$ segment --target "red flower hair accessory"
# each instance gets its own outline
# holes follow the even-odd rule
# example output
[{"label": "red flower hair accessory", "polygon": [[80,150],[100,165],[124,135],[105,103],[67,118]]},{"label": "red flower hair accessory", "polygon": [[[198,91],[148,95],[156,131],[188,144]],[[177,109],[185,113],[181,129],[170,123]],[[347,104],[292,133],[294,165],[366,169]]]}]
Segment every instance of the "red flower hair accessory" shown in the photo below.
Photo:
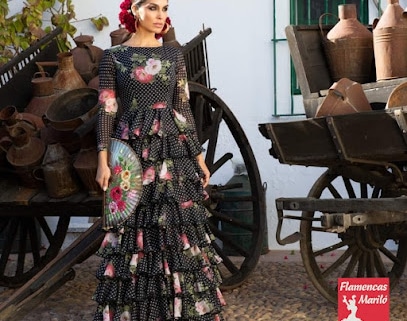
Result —
[{"label": "red flower hair accessory", "polygon": [[131,33],[134,33],[136,30],[135,23],[135,19],[131,11],[132,0],[124,0],[120,5],[121,10],[119,14],[119,20],[122,25]]},{"label": "red flower hair accessory", "polygon": [[[119,21],[130,33],[134,33],[136,30],[136,21],[134,16],[132,12],[131,13],[132,0],[124,0],[120,5]],[[169,30],[171,26],[171,21],[169,17],[167,17],[165,26],[163,28],[162,33],[158,34],[156,34],[156,38],[158,39]]]}]

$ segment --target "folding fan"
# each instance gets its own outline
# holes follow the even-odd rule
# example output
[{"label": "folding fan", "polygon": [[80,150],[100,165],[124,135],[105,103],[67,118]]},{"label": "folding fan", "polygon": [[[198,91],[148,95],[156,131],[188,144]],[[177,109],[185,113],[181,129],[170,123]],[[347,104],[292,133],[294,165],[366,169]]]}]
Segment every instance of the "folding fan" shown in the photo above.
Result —
[{"label": "folding fan", "polygon": [[103,229],[106,230],[117,227],[125,222],[134,212],[140,200],[142,189],[142,169],[141,164],[137,155],[131,147],[131,146],[119,139],[111,138],[109,144],[109,166],[111,170],[111,178],[107,189],[104,194],[103,219]]}]

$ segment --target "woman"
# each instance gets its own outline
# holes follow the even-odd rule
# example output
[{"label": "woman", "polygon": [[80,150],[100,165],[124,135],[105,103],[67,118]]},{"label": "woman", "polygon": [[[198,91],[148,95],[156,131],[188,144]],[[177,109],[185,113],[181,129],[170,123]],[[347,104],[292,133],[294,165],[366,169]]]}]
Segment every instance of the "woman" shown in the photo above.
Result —
[{"label": "woman", "polygon": [[[189,96],[185,66],[182,53],[179,49],[165,46],[158,40],[159,36],[169,28],[168,0],[126,0],[121,5],[120,20],[133,35],[124,43],[106,50],[100,64],[99,113],[97,137],[98,147],[98,166],[96,180],[102,189],[106,191],[111,174],[108,164],[107,148],[110,137],[120,138],[130,144],[140,158],[143,171],[143,189],[139,205],[132,216],[118,227],[108,231],[98,253],[104,259],[97,272],[99,283],[94,295],[98,305],[94,320],[101,321],[112,320],[223,320],[221,308],[225,303],[218,287],[221,281],[217,266],[221,261],[210,243],[214,240],[207,223],[208,212],[201,202],[206,198],[204,188],[209,182],[210,174],[203,158],[188,100]],[[119,113],[116,99],[120,99],[121,109]]]}]

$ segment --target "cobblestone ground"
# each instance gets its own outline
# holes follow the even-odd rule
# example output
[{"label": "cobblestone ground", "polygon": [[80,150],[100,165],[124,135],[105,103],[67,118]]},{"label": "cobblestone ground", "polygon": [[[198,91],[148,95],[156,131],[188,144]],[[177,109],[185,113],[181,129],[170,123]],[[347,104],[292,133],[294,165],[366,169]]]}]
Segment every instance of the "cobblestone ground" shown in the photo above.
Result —
[{"label": "cobblestone ground", "polygon": [[[224,293],[228,305],[225,309],[224,314],[227,321],[285,321],[290,320],[337,321],[336,307],[324,299],[314,288],[310,282],[298,257],[282,252],[272,253],[263,256],[248,281],[238,288]],[[22,319],[20,321],[91,321],[96,304],[90,299],[96,286],[96,280],[94,276],[99,260],[95,255],[79,265],[75,266],[76,276],[74,280],[68,282]],[[407,277],[403,276],[400,283],[391,295],[391,321],[407,321]],[[4,290],[0,295],[0,302],[5,300],[12,292],[12,290]]]}]

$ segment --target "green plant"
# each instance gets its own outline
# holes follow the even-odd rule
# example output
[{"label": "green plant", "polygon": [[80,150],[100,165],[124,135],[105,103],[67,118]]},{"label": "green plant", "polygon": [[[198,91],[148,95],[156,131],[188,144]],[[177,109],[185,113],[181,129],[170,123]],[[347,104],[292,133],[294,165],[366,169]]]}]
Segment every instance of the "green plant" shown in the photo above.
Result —
[{"label": "green plant", "polygon": [[[62,27],[62,32],[57,39],[60,51],[67,51],[72,47],[69,38],[73,38],[77,30],[74,24],[76,22],[75,9],[72,0],[26,0],[21,11],[9,17],[9,8],[7,0],[0,0],[0,64],[4,64],[16,55],[26,49],[32,44],[56,27]],[[104,26],[108,26],[109,22],[107,18],[103,16],[98,16],[87,19],[94,25],[97,30],[102,30]],[[50,17],[49,25],[45,26],[44,25],[46,15]]]}]

